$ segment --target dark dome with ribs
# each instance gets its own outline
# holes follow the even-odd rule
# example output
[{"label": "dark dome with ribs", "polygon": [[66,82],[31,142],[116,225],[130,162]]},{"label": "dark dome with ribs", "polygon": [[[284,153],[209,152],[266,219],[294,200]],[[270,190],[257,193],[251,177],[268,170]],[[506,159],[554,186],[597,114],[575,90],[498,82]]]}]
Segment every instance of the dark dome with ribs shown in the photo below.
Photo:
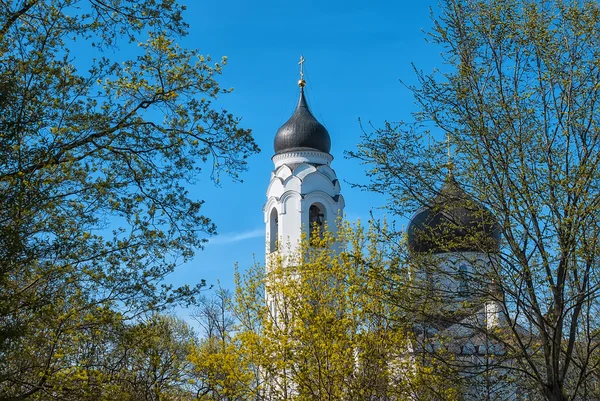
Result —
[{"label": "dark dome with ribs", "polygon": [[331,146],[331,142],[329,134],[326,128],[314,117],[309,108],[306,101],[303,88],[301,88],[300,98],[294,113],[286,123],[280,127],[276,134],[274,142],[274,149],[276,154],[292,151],[305,150],[314,150],[322,152],[329,153]]},{"label": "dark dome with ribs", "polygon": [[497,221],[491,212],[468,196],[450,173],[444,185],[438,194],[429,205],[417,211],[412,218],[407,230],[409,251],[418,253],[475,252],[498,253],[500,246],[500,231]]}]

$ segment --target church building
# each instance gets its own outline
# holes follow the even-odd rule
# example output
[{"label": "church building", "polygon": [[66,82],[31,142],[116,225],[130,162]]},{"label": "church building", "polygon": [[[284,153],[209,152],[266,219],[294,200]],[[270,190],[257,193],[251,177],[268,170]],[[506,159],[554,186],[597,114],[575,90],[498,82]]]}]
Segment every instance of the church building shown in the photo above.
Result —
[{"label": "church building", "polygon": [[[516,391],[513,387],[496,388],[501,378],[495,377],[486,382],[486,376],[479,373],[489,371],[491,357],[503,353],[484,333],[502,324],[500,304],[488,296],[494,292],[493,283],[486,279],[494,268],[500,245],[500,235],[496,220],[488,210],[470,197],[461,187],[453,175],[450,161],[446,181],[436,196],[414,214],[407,229],[408,246],[412,261],[411,281],[423,287],[424,321],[414,322],[418,341],[412,350],[413,354],[423,353],[438,346],[440,336],[452,339],[444,345],[474,379],[464,399],[477,399],[483,392],[506,399],[517,399]],[[326,227],[335,234],[337,219],[342,216],[345,205],[337,175],[332,168],[331,139],[328,131],[312,114],[306,100],[301,58],[301,76],[299,82],[299,100],[290,118],[277,131],[274,141],[273,169],[267,191],[267,200],[263,210],[266,229],[266,257],[268,269],[270,257],[275,253],[284,258],[293,257],[302,238]],[[426,310],[426,305],[431,299],[442,300],[437,307]],[[267,302],[274,306],[270,294],[266,294]]]}]

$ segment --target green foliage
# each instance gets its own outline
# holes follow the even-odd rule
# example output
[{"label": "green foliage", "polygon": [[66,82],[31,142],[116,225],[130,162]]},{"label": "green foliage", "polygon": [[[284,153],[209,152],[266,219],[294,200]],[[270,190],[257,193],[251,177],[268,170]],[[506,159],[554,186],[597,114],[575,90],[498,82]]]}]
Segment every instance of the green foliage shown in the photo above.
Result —
[{"label": "green foliage", "polygon": [[[27,396],[28,399],[41,400],[56,398],[63,400],[145,400],[149,401],[168,400],[193,400],[193,389],[190,385],[193,371],[188,356],[197,343],[193,332],[186,323],[170,316],[153,315],[135,324],[126,324],[121,320],[105,321],[103,325],[94,320],[94,326],[84,330],[73,331],[55,339],[55,350],[51,364],[52,374],[48,376],[43,388]],[[21,367],[28,362],[32,368],[44,356],[35,350],[42,348],[49,340],[40,340],[20,349],[24,354],[21,358],[13,360],[11,366]],[[20,378],[28,378],[21,372]],[[49,330],[48,335],[57,336]]]},{"label": "green foliage", "polygon": [[[366,231],[360,226],[353,228],[345,224],[335,237],[326,230],[319,234],[316,229],[310,240],[305,239],[294,257],[285,260],[277,253],[271,254],[266,267],[257,264],[238,277],[233,311],[238,325],[224,336],[206,336],[193,360],[204,385],[207,400],[259,399],[264,400],[316,400],[431,399],[432,394],[438,399],[454,400],[459,396],[453,383],[445,382],[444,370],[433,364],[424,365],[412,357],[410,350],[413,337],[411,327],[404,324],[401,311],[389,301],[390,285],[398,280],[385,281],[397,269],[390,269],[384,246],[373,230]],[[221,297],[217,305],[223,305]]]},{"label": "green foliage", "polygon": [[252,399],[251,392],[252,385],[257,375],[248,364],[240,349],[240,342],[237,335],[231,292],[219,287],[211,297],[203,297],[198,308],[193,316],[203,329],[202,338],[189,357],[194,367],[194,386],[199,400],[218,400],[227,401]]},{"label": "green foliage", "polygon": [[600,87],[600,7],[596,1],[555,0],[551,1],[444,0],[428,40],[441,47],[446,67],[429,75],[417,70],[418,85],[410,87],[420,109],[411,123],[387,126],[366,137],[355,155],[369,165],[370,189],[387,194],[392,200],[388,206],[395,214],[406,215],[429,202],[437,193],[446,173],[445,144],[434,139],[441,133],[451,137],[455,178],[473,200],[490,210],[497,217],[504,240],[500,253],[486,272],[475,272],[473,281],[489,284],[483,296],[500,304],[506,330],[486,333],[502,344],[509,357],[498,368],[508,368],[538,390],[539,396],[549,400],[589,399],[596,397],[599,330],[598,311],[598,266],[600,227],[598,202],[600,183],[598,168],[600,153],[600,124],[597,101]]},{"label": "green foliage", "polygon": [[193,399],[193,366],[190,360],[191,352],[197,344],[196,333],[183,321],[170,316],[152,315],[148,320],[126,328],[120,343],[117,343],[112,358],[120,357],[119,362],[121,366],[116,373],[119,377],[119,387],[108,398],[126,400],[189,400]]},{"label": "green foliage", "polygon": [[[202,246],[202,235],[216,231],[210,220],[201,214],[202,200],[192,198],[183,187],[198,180],[205,165],[215,181],[223,172],[235,179],[246,168],[245,158],[258,150],[248,130],[238,127],[238,119],[211,102],[224,92],[216,80],[226,60],[216,63],[192,50],[180,48],[175,40],[187,31],[181,16],[183,9],[175,0],[130,1],[18,0],[0,1],[0,237],[0,399],[22,399],[40,392],[60,399],[70,391],[60,383],[70,370],[86,364],[85,354],[77,351],[77,344],[98,341],[100,346],[112,326],[177,303],[192,303],[202,285],[175,289],[161,284],[164,277]],[[91,46],[93,53],[77,51]]]}]

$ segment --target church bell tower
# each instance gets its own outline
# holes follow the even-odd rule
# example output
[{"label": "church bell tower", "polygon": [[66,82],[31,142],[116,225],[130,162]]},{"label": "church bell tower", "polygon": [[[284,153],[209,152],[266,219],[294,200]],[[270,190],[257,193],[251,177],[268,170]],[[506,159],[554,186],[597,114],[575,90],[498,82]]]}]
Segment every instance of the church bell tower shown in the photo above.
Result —
[{"label": "church bell tower", "polygon": [[294,254],[303,233],[308,237],[315,227],[336,232],[336,219],[343,213],[344,201],[340,191],[340,184],[331,165],[333,157],[330,153],[331,141],[328,131],[311,113],[306,100],[304,90],[306,84],[303,78],[303,69],[304,57],[300,58],[300,79],[298,83],[300,91],[298,104],[289,120],[278,129],[274,141],[274,155],[272,159],[274,165],[269,186],[267,190],[267,201],[264,207],[264,216],[266,227],[266,249],[267,261],[272,253],[277,252],[284,257]]}]

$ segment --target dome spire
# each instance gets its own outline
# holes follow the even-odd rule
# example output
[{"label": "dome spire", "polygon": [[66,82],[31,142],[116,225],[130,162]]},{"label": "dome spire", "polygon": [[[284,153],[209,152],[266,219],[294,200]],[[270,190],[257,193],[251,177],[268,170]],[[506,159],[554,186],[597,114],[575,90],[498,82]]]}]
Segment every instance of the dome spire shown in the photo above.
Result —
[{"label": "dome spire", "polygon": [[305,87],[306,85],[306,81],[304,80],[304,76],[303,65],[306,60],[305,59],[302,54],[300,57],[299,65],[300,67],[300,78],[298,82],[298,86],[301,88],[301,92],[303,92],[304,85]]},{"label": "dome spire", "polygon": [[446,166],[448,171],[448,176],[451,177],[453,176],[453,172],[454,166],[453,157],[451,149],[451,138],[449,133],[446,134],[447,155],[448,158]]},{"label": "dome spire", "polygon": [[311,112],[305,97],[304,90],[305,85],[303,65],[306,59],[301,55],[299,63],[300,69],[300,79],[297,84],[300,88],[300,96],[295,111],[287,122],[277,130],[274,142],[274,149],[276,154],[285,153],[291,151],[317,151],[325,153],[329,153],[331,148],[331,140],[328,132],[324,126],[317,120]]}]

